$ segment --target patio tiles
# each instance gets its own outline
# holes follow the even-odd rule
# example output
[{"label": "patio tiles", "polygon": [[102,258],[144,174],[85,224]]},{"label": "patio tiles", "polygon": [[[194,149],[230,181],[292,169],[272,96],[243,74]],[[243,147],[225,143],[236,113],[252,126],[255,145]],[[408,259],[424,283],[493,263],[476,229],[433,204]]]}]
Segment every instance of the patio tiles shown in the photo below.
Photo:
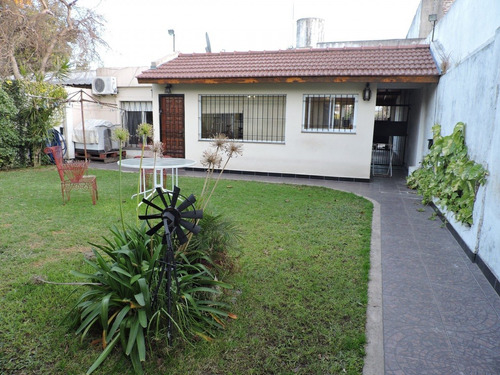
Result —
[{"label": "patio tiles", "polygon": [[[364,193],[381,204],[381,221],[383,324],[385,375],[468,374],[500,374],[500,299],[476,265],[472,263],[449,231],[444,227],[432,208],[421,204],[420,198],[409,192],[402,182],[396,175],[392,189],[386,178],[380,185],[372,185],[373,190]],[[393,196],[387,197],[392,192]]]},{"label": "patio tiles", "polygon": [[[426,281],[419,277],[409,277],[400,276],[398,277],[392,277],[388,280],[385,280],[383,286],[383,301],[384,305],[383,312],[385,319],[386,305],[387,302],[388,313],[395,311],[400,312],[402,316],[406,316],[414,310],[407,311],[406,306],[408,305],[405,301],[410,299],[417,302],[426,304],[433,300],[434,297],[431,285]],[[409,319],[416,321],[420,320],[419,316]],[[384,328],[388,327],[384,323]],[[392,304],[388,304],[390,300]]]},{"label": "patio tiles", "polygon": [[434,327],[424,326],[418,327],[408,326],[397,329],[393,332],[383,333],[388,336],[389,344],[385,344],[385,354],[386,362],[385,366],[386,374],[416,375],[431,374],[460,374],[459,366],[451,345],[445,332],[439,330]]},{"label": "patio tiles", "polygon": [[451,343],[454,348],[457,355],[459,364],[464,370],[464,374],[497,374],[500,367],[500,360],[498,354],[500,349],[498,332],[484,332],[473,337],[469,333],[464,334],[460,333],[453,334],[449,334]]},{"label": "patio tiles", "polygon": [[496,311],[500,312],[500,299],[495,297],[499,296],[491,286],[487,279],[486,279],[477,265],[471,262],[465,262],[471,272],[474,276],[478,284],[485,296],[495,310]]}]

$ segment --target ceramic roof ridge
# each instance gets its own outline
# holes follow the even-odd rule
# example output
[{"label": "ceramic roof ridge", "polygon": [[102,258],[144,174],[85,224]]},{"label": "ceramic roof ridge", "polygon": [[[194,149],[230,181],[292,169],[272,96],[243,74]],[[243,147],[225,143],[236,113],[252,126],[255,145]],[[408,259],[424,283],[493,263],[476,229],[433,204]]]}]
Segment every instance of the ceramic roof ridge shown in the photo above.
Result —
[{"label": "ceramic roof ridge", "polygon": [[243,56],[268,54],[280,54],[311,53],[330,52],[348,50],[391,50],[414,49],[426,49],[431,48],[429,44],[423,43],[419,44],[381,45],[359,46],[327,47],[323,48],[299,48],[280,50],[242,51],[233,51],[205,52],[179,53],[178,57],[217,56],[232,56],[239,55]]}]

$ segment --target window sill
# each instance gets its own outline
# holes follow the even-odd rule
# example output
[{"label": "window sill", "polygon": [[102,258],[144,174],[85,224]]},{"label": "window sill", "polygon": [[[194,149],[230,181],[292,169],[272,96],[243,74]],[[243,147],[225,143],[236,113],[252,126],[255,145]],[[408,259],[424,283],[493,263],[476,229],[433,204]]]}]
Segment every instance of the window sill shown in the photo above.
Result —
[{"label": "window sill", "polygon": [[[284,145],[285,143],[285,141],[263,141],[251,140],[231,139],[227,139],[228,142],[243,143],[248,143],[267,144],[279,144]],[[201,138],[203,139],[198,139],[199,142],[212,142],[215,140],[213,139],[205,139]]]},{"label": "window sill", "polygon": [[353,134],[355,135],[356,134],[356,130],[351,129],[341,130],[305,130],[303,129],[300,133],[313,134]]}]

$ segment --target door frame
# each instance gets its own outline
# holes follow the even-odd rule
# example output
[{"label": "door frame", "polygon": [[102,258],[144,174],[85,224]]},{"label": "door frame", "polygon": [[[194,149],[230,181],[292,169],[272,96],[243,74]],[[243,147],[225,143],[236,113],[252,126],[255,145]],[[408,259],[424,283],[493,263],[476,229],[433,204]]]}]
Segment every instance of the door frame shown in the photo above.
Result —
[{"label": "door frame", "polygon": [[186,141],[185,118],[185,94],[159,94],[159,133],[160,131],[159,138],[160,142],[166,146],[166,142],[164,142],[164,133],[163,128],[165,125],[162,121],[162,115],[164,109],[162,105],[162,99],[170,97],[178,97],[182,98],[183,104],[182,130],[183,136],[183,146],[182,155],[179,157],[185,158],[186,147]]}]

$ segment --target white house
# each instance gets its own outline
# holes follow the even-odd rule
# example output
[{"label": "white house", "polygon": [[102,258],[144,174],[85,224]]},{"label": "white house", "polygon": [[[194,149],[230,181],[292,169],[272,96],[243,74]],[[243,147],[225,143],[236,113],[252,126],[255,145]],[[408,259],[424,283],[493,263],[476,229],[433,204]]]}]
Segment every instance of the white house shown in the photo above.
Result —
[{"label": "white house", "polygon": [[[215,134],[222,133],[244,144],[244,157],[233,160],[230,167],[237,171],[363,180],[370,180],[374,136],[384,138],[400,136],[403,141],[397,149],[402,164],[404,160],[405,136],[409,127],[419,126],[418,117],[412,118],[411,109],[416,91],[421,92],[427,85],[435,86],[440,76],[428,45],[409,43],[399,45],[341,48],[284,50],[280,51],[180,54],[175,59],[140,74],[137,82],[153,84],[153,121],[155,130],[170,156],[184,157],[198,161]],[[383,119],[375,127],[376,104]]]},{"label": "white house", "polygon": [[[231,168],[239,171],[361,180],[370,180],[370,165],[374,157],[373,143],[389,138],[394,152],[394,162],[411,170],[417,168],[428,150],[428,139],[432,138],[432,125],[441,123],[443,135],[450,134],[456,122],[466,122],[466,141],[471,157],[489,170],[487,184],[479,189],[474,209],[474,224],[469,227],[457,223],[451,214],[446,216],[471,259],[477,262],[496,290],[500,293],[500,164],[500,2],[496,0],[422,0],[408,33],[407,40],[386,41],[319,43],[325,49],[312,49],[263,52],[196,54],[180,55],[175,59],[139,75],[138,82],[152,84],[153,121],[157,139],[164,141],[168,154],[198,160],[214,133],[225,133],[245,144],[244,157],[232,161]],[[371,100],[363,100],[363,91],[369,84]]]}]

